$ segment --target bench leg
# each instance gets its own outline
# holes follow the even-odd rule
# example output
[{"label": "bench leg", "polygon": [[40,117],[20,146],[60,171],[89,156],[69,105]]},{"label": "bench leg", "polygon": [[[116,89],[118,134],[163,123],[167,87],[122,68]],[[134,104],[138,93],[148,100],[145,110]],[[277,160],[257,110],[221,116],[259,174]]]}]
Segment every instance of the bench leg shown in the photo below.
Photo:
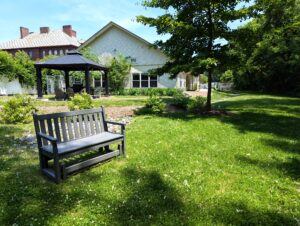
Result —
[{"label": "bench leg", "polygon": [[121,144],[121,146],[122,154],[125,155],[126,154],[125,147],[126,149],[125,139],[124,139]]},{"label": "bench leg", "polygon": [[39,154],[40,166],[41,170],[42,169],[50,167],[48,165],[49,158],[45,156],[40,152]]},{"label": "bench leg", "polygon": [[54,159],[54,165],[55,181],[56,183],[60,183],[61,179],[61,171],[59,163],[59,159],[58,156],[55,156]]}]

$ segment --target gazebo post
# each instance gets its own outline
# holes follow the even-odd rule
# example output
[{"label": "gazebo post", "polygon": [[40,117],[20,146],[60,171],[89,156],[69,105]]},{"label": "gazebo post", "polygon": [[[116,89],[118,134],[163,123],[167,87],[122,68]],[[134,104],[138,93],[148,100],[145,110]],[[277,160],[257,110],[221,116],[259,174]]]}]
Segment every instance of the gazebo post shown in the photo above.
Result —
[{"label": "gazebo post", "polygon": [[108,71],[106,70],[104,71],[105,85],[105,95],[107,95],[108,97],[109,93],[109,86],[108,75]]},{"label": "gazebo post", "polygon": [[91,94],[90,91],[90,74],[88,66],[85,70],[85,85],[87,94]]},{"label": "gazebo post", "polygon": [[69,70],[64,70],[65,76],[65,80],[66,90],[70,87],[69,80]]},{"label": "gazebo post", "polygon": [[43,98],[42,82],[42,77],[41,68],[37,67],[36,68],[37,81],[36,79],[37,83],[37,90],[38,98]]}]

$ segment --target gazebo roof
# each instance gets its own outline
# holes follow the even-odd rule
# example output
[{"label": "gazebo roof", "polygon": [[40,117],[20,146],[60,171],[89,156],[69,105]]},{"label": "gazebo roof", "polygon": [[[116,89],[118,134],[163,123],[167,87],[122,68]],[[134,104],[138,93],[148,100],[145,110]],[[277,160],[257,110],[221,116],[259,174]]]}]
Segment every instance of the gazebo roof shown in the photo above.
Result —
[{"label": "gazebo roof", "polygon": [[99,70],[108,71],[108,68],[82,56],[82,54],[77,51],[73,50],[75,51],[69,51],[66,55],[53,59],[48,60],[44,62],[41,62],[35,63],[35,67],[38,68],[44,68],[53,69],[64,70],[79,71],[88,69],[89,70]]}]

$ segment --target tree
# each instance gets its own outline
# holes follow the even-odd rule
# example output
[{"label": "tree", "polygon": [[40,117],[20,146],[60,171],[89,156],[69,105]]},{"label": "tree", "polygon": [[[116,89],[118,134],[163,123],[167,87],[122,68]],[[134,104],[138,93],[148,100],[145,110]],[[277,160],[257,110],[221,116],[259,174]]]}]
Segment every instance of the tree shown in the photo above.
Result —
[{"label": "tree", "polygon": [[158,34],[170,34],[171,36],[167,41],[157,41],[156,45],[164,51],[168,56],[170,60],[161,68],[157,70],[158,73],[169,72],[172,76],[176,76],[180,71],[191,72],[196,75],[206,70],[208,71],[208,90],[206,108],[207,112],[211,110],[211,90],[212,74],[215,67],[223,60],[222,55],[223,47],[215,41],[218,39],[227,38],[231,31],[227,24],[231,21],[241,18],[247,14],[245,8],[237,9],[238,3],[248,1],[234,0],[178,0],[174,1],[168,0],[146,0],[142,2],[143,6],[155,8],[160,8],[166,10],[166,13],[156,18],[142,16],[138,16],[137,20],[145,25],[156,27]]},{"label": "tree", "polygon": [[131,68],[131,65],[124,56],[120,55],[118,55],[112,59],[109,65],[107,65],[110,69],[108,73],[109,83],[112,90],[115,91],[123,90],[125,81],[126,80]]},{"label": "tree", "polygon": [[26,53],[23,51],[17,51],[17,52],[14,57],[15,63],[15,75],[18,79],[20,83],[31,87],[34,87],[35,83],[35,70],[34,63],[30,58],[27,53]]},{"label": "tree", "polygon": [[35,84],[35,74],[34,63],[27,54],[23,51],[18,51],[14,56],[4,51],[0,51],[0,73],[1,77],[5,77],[6,78],[10,81],[16,79],[18,79],[21,84],[33,87]]},{"label": "tree", "polygon": [[13,56],[5,51],[0,51],[0,75],[3,79],[3,77],[8,78],[11,82],[11,80],[15,79],[15,64]]},{"label": "tree", "polygon": [[235,83],[239,88],[257,90],[280,93],[300,94],[300,57],[300,0],[257,0],[253,6],[254,12],[252,21],[237,30],[235,34],[230,41],[231,50],[228,53],[234,63],[232,66],[235,70]]}]

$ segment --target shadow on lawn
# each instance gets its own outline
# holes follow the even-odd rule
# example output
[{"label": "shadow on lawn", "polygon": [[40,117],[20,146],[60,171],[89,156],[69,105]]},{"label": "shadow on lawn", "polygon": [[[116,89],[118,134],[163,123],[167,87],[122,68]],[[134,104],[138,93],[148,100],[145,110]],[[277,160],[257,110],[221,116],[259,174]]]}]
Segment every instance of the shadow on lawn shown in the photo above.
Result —
[{"label": "shadow on lawn", "polygon": [[225,108],[239,110],[244,110],[247,108],[254,108],[260,110],[274,110],[281,111],[286,113],[295,114],[300,114],[300,99],[298,98],[289,98],[281,99],[274,97],[267,97],[265,98],[254,98],[241,100],[235,101],[237,100],[220,101],[213,104],[214,107],[216,108],[220,107],[224,109]]},{"label": "shadow on lawn", "polygon": [[211,211],[213,218],[214,222],[219,223],[223,225],[275,225],[273,226],[281,225],[297,225],[296,219],[292,217],[282,213],[278,213],[275,211],[266,210],[262,210],[257,208],[250,207],[246,204],[244,202],[228,200],[223,200],[221,199],[218,206]]},{"label": "shadow on lawn", "polygon": [[[30,163],[26,163],[22,157],[17,157],[10,162],[7,170],[5,176],[0,179],[0,199],[3,210],[0,214],[0,225],[11,225],[15,224],[20,225],[48,225],[59,217],[60,219],[56,222],[61,222],[66,213],[69,219],[73,209],[88,209],[88,214],[83,215],[84,222],[97,221],[97,216],[105,215],[105,221],[112,225],[148,225],[153,224],[178,225],[185,224],[184,207],[179,194],[169,185],[162,179],[158,172],[152,171],[148,172],[134,169],[125,169],[120,173],[124,179],[124,185],[122,182],[123,191],[116,196],[107,197],[100,189],[92,192],[90,190],[90,185],[101,184],[102,173],[90,171],[76,175],[61,184],[57,185],[43,178],[38,171],[37,161]],[[121,200],[115,197],[125,195],[125,198]],[[78,215],[76,221],[79,222]],[[101,224],[106,222],[97,222]]]},{"label": "shadow on lawn", "polygon": [[163,180],[158,172],[154,171],[147,172],[131,168],[129,169],[125,169],[122,174],[123,174],[126,181],[126,189],[130,191],[129,197],[125,198],[124,203],[118,203],[119,206],[113,214],[114,218],[117,222],[118,225],[162,225],[160,224],[169,225],[187,225],[187,219],[185,215],[184,206],[177,191]]},{"label": "shadow on lawn", "polygon": [[296,158],[289,158],[287,161],[283,162],[277,159],[272,160],[270,161],[254,159],[247,157],[248,156],[237,155],[236,158],[239,161],[259,167],[265,171],[271,171],[275,169],[281,170],[282,172],[288,176],[292,177],[293,179],[298,180],[300,177],[300,160]]}]

